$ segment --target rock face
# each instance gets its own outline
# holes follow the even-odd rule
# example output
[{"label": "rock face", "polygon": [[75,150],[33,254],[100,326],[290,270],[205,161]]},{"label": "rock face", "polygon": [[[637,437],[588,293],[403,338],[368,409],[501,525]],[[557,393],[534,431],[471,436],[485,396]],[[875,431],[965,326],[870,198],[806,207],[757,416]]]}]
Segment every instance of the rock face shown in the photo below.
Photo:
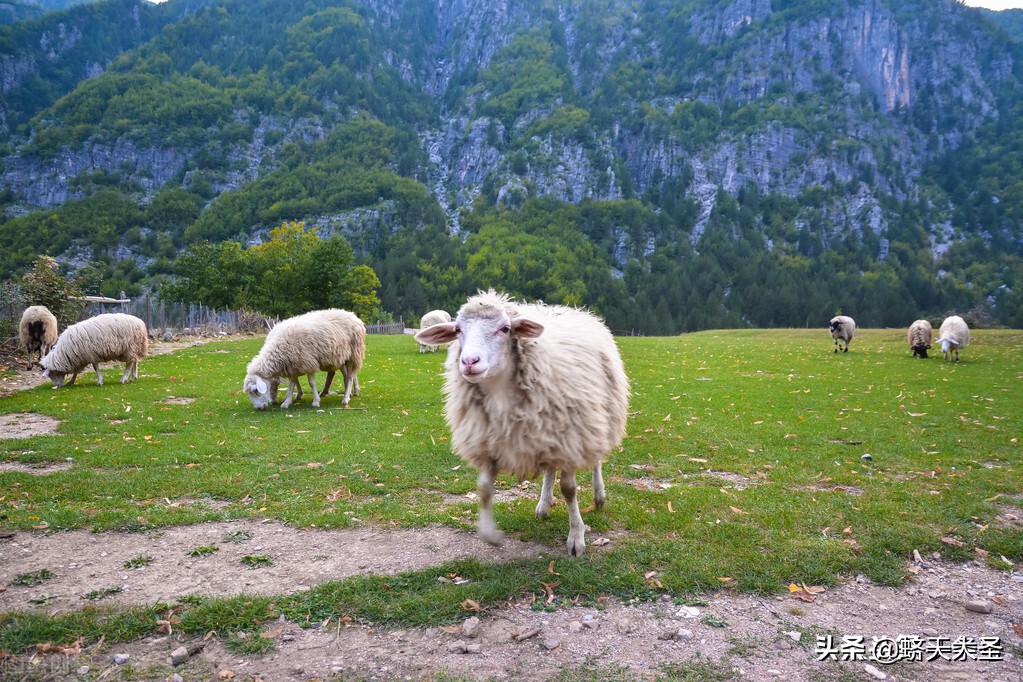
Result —
[{"label": "rock face", "polygon": [[[1013,75],[1013,51],[1000,49],[977,13],[952,1],[895,3],[878,0],[837,0],[819,12],[787,8],[767,0],[705,1],[690,13],[668,0],[637,3],[607,0],[597,12],[586,3],[510,2],[506,0],[447,0],[407,3],[402,0],[364,0],[364,16],[381,37],[380,63],[435,101],[440,114],[436,123],[417,127],[429,163],[414,173],[435,193],[457,232],[457,213],[483,193],[512,207],[529,195],[546,195],[570,202],[659,194],[677,186],[700,207],[692,238],[700,236],[721,191],[734,195],[746,188],[798,197],[812,187],[841,188],[806,221],[827,218],[834,229],[882,231],[889,219],[881,197],[906,200],[923,166],[998,115],[997,89]],[[13,190],[23,208],[51,208],[81,196],[80,178],[99,171],[120,175],[150,197],[181,172],[187,187],[189,161],[201,151],[135,138],[88,142],[44,157],[34,155],[18,138],[3,163],[2,185]],[[567,81],[562,93],[516,113],[514,120],[483,112],[494,93],[483,77],[504,49],[528,33],[551,43],[556,67]],[[274,167],[275,154],[289,141],[324,139],[334,122],[270,119],[270,112],[259,112],[252,140],[236,142],[225,154],[233,169],[212,184],[215,192],[232,191]],[[0,55],[0,88],[6,95],[40,73],[40,59],[60,59],[83,40],[83,28],[63,22],[40,33],[36,51]],[[425,17],[416,50],[401,49],[403,15],[414,10]],[[585,122],[569,130],[542,125],[570,104]],[[100,63],[84,64],[88,76],[101,72]],[[142,28],[137,9],[126,25]],[[281,132],[265,143],[269,130]]]}]

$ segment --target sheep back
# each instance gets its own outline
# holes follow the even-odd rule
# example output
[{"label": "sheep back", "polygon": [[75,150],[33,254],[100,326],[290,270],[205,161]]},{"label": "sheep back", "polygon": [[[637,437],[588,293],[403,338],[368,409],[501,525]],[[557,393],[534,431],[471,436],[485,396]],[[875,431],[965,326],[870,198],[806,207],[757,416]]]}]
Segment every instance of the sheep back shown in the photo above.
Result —
[{"label": "sheep back", "polygon": [[927,351],[931,346],[933,332],[933,328],[929,321],[922,319],[918,319],[911,324],[907,332],[907,340],[913,352],[913,357],[927,358]]},{"label": "sheep back", "polygon": [[61,373],[78,373],[88,365],[111,361],[136,362],[147,355],[149,339],[145,322],[138,317],[121,313],[104,313],[69,326],[58,338],[50,353],[39,362],[46,369]]},{"label": "sheep back", "polygon": [[29,307],[25,309],[21,318],[19,328],[20,342],[27,350],[30,356],[33,351],[39,351],[41,356],[46,355],[57,341],[58,335],[58,323],[56,318],[49,309],[44,306],[39,305]]},{"label": "sheep back", "polygon": [[625,433],[629,393],[628,382],[617,346],[609,330],[599,318],[586,311],[566,307],[516,303],[499,294],[490,292],[471,298],[458,312],[459,321],[466,315],[491,315],[502,311],[512,318],[524,318],[543,325],[543,332],[535,338],[508,338],[508,350],[513,357],[511,383],[493,388],[467,382],[458,371],[460,344],[456,339],[449,347],[444,391],[446,395],[445,418],[451,430],[453,450],[477,469],[495,461],[498,469],[526,480],[540,471],[564,471],[591,468],[620,443]]},{"label": "sheep back", "polygon": [[968,325],[962,317],[954,315],[944,319],[939,329],[939,336],[937,343],[941,344],[943,355],[952,358],[950,351],[954,350],[958,360],[958,349],[968,346],[970,341],[970,331]]},{"label": "sheep back", "polygon": [[344,367],[356,374],[361,368],[364,360],[366,331],[364,323],[353,313],[339,309],[325,309],[299,315],[280,322],[270,330],[260,351],[247,366],[248,376],[259,376],[265,379],[292,378],[321,371],[335,371]]}]

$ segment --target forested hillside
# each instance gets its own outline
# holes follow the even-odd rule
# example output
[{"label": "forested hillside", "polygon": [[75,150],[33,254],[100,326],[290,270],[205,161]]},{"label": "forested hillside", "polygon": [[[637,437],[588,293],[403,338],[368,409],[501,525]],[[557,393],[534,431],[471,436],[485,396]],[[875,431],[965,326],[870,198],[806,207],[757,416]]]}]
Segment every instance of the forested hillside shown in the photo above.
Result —
[{"label": "forested hillside", "polygon": [[867,325],[899,326],[954,310],[986,323],[1023,326],[1023,87],[1023,53],[1009,22],[949,0],[545,0],[438,2],[423,0],[208,0],[171,0],[158,6],[132,0],[107,0],[0,27],[0,132],[4,146],[0,273],[16,278],[41,251],[102,273],[106,293],[150,288],[213,305],[255,305],[249,286],[211,287],[202,278],[262,242],[277,228],[302,222],[311,236],[342,238],[380,280],[378,316],[415,318],[433,307],[453,308],[476,288],[494,286],[524,297],[593,307],[616,329],[660,334],[722,326],[819,326],[839,310]]}]

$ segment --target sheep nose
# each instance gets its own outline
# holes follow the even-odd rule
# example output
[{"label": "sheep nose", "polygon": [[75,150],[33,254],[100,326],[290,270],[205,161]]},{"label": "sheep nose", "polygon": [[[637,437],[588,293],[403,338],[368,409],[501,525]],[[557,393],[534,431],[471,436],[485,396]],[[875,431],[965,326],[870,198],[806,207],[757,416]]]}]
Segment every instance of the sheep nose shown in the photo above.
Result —
[{"label": "sheep nose", "polygon": [[481,359],[479,355],[463,355],[460,359],[461,363],[466,369],[470,368],[479,363]]}]

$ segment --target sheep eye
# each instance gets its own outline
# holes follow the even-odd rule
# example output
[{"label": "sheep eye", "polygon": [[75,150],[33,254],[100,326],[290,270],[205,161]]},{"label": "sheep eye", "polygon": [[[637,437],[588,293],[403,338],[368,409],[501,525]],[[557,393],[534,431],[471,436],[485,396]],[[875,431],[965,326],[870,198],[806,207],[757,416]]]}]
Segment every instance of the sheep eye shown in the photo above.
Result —
[{"label": "sheep eye", "polygon": [[508,325],[504,325],[499,331],[506,334],[510,332],[510,326]]}]

